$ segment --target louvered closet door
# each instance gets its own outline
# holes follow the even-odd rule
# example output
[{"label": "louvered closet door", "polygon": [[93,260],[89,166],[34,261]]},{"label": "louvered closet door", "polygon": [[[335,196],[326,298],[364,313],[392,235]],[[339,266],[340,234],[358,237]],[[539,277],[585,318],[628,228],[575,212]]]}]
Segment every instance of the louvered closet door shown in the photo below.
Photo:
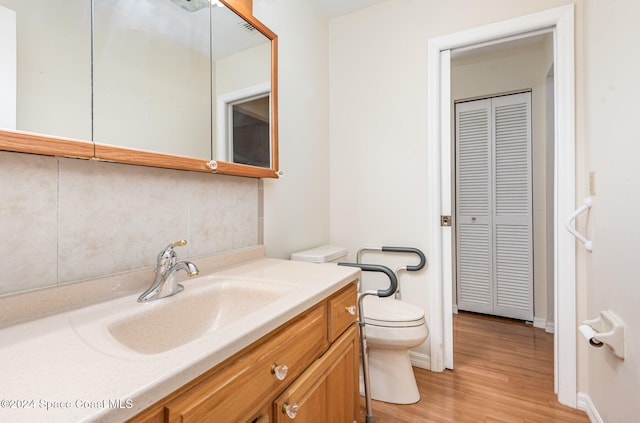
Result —
[{"label": "louvered closet door", "polygon": [[493,293],[493,279],[492,252],[493,246],[491,204],[491,141],[492,137],[491,118],[491,99],[456,104],[456,197],[457,277],[458,309],[491,314],[494,308]]},{"label": "louvered closet door", "polygon": [[494,98],[492,102],[494,125],[494,168],[495,182],[493,216],[494,233],[495,305],[495,314],[502,316],[533,321],[532,228],[531,145],[530,92]]},{"label": "louvered closet door", "polygon": [[531,119],[530,92],[464,103],[456,104],[456,138],[457,216],[456,223],[457,243],[458,309],[486,313],[526,320],[533,320],[532,223],[531,154]]}]

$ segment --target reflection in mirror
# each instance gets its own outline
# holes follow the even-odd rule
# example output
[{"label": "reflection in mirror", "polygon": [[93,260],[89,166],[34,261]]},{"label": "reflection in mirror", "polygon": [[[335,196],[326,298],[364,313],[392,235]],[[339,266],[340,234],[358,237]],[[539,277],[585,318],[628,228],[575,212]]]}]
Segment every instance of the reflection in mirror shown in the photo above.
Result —
[{"label": "reflection in mirror", "polygon": [[[271,167],[271,157],[263,157],[271,151],[271,135],[262,138],[260,150],[241,159],[234,152],[256,144],[256,140],[242,140],[245,131],[233,131],[233,114],[227,109],[231,105],[261,97],[270,98],[271,66],[271,40],[244,19],[220,3],[206,0],[141,0],[134,2],[110,0],[95,0],[94,33],[94,141],[100,143],[192,157],[213,159],[264,167]],[[270,119],[266,127],[270,130]]]},{"label": "reflection in mirror", "polygon": [[232,121],[229,125],[232,128],[230,132],[229,146],[233,156],[233,162],[258,166],[263,167],[271,167],[270,132],[269,118],[270,112],[270,97],[267,95],[260,97],[241,101],[232,105],[230,114]]},{"label": "reflection in mirror", "polygon": [[[272,114],[271,103],[271,89],[270,82],[264,83],[219,95],[217,101],[217,144],[216,157],[224,157],[226,161],[263,167],[271,167],[271,118]],[[248,151],[253,148],[256,151]]]},{"label": "reflection in mirror", "polygon": [[0,128],[86,140],[91,140],[91,2],[86,0],[0,0],[0,102]]},{"label": "reflection in mirror", "polygon": [[134,2],[111,0],[94,0],[94,140],[98,143],[201,158],[211,158],[211,115],[210,40],[210,6],[208,1],[166,0],[138,0]]},{"label": "reflection in mirror", "polygon": [[215,127],[215,159],[268,168],[272,166],[271,159],[272,134],[271,77],[272,66],[271,59],[271,40],[242,18],[226,7],[212,8],[212,51],[213,61],[212,68],[214,84],[213,93],[216,112]]}]

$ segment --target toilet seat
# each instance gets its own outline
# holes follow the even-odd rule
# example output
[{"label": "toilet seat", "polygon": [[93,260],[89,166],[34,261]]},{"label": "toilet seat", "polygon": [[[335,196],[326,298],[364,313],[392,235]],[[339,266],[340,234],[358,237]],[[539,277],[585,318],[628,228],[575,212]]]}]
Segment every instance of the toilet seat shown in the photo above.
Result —
[{"label": "toilet seat", "polygon": [[366,296],[363,301],[363,307],[365,323],[368,325],[393,328],[414,327],[425,325],[425,319],[424,312],[421,308],[414,305],[391,298],[382,298],[371,296]]}]

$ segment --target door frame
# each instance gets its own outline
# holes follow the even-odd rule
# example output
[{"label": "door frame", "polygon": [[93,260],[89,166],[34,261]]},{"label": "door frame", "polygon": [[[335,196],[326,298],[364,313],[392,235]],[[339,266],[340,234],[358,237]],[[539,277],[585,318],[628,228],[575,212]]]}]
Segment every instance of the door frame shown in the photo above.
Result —
[{"label": "door frame", "polygon": [[440,226],[440,215],[452,215],[451,144],[450,49],[498,43],[507,38],[521,38],[539,30],[552,30],[554,35],[554,111],[555,117],[554,140],[554,293],[554,388],[560,403],[575,408],[577,404],[575,258],[575,241],[568,232],[562,229],[562,224],[575,208],[575,115],[574,4],[564,6],[442,36],[430,39],[428,45],[428,146],[430,223],[433,245],[431,265],[432,281],[430,294],[431,370],[438,371],[453,367],[452,286],[452,227]]}]

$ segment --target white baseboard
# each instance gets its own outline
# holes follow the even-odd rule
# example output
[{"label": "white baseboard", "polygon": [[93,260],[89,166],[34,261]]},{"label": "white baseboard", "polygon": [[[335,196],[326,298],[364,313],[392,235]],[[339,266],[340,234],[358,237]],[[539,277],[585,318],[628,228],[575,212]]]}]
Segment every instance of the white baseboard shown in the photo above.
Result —
[{"label": "white baseboard", "polygon": [[546,333],[554,333],[554,330],[555,326],[553,322],[549,322],[542,318],[536,317],[534,317],[533,324],[534,327],[544,329]]},{"label": "white baseboard", "polygon": [[595,406],[588,395],[583,393],[577,393],[577,408],[585,412],[587,415],[591,423],[604,423]]},{"label": "white baseboard", "polygon": [[553,334],[555,331],[555,324],[552,322],[548,322],[547,320],[545,327],[545,332]]},{"label": "white baseboard", "polygon": [[429,355],[412,351],[409,351],[409,355],[413,366],[428,370],[430,370],[431,359]]},{"label": "white baseboard", "polygon": [[458,314],[458,308],[457,304],[453,304],[452,306],[452,310],[453,314]]},{"label": "white baseboard", "polygon": [[540,328],[544,329],[546,326],[546,320],[538,317],[534,317],[533,324],[534,327],[536,328]]}]

